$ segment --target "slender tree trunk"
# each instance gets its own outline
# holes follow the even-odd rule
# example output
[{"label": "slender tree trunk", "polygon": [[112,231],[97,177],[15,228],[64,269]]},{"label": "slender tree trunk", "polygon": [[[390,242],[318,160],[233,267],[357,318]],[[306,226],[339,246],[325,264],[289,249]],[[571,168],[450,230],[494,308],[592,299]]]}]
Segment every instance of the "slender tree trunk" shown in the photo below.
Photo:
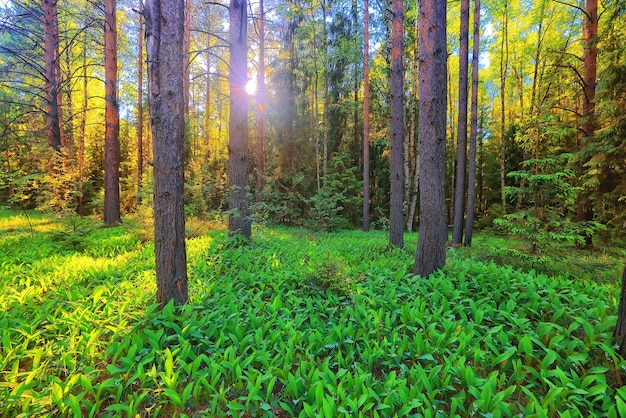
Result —
[{"label": "slender tree trunk", "polygon": [[151,121],[153,133],[154,175],[154,209],[155,259],[157,286],[156,300],[163,306],[171,300],[176,304],[188,303],[188,291],[186,261],[184,197],[184,171],[183,152],[185,132],[184,111],[184,73],[181,69],[183,65],[184,11],[184,4],[179,0],[146,0],[144,11],[146,22]]},{"label": "slender tree trunk", "polygon": [[[137,88],[138,92],[137,97],[137,110],[138,114],[137,125],[137,206],[141,205],[142,197],[141,199],[143,172],[143,39],[144,35],[143,28],[143,15],[139,16],[138,63],[138,79]],[[142,4],[140,0],[140,6]]]},{"label": "slender tree trunk", "polygon": [[446,34],[446,2],[439,0],[419,0],[419,86],[419,125],[418,130],[420,170],[420,222],[418,244],[414,268],[414,274],[426,277],[445,265],[445,250],[447,235],[445,190],[446,141],[447,61]]},{"label": "slender tree trunk", "polygon": [[503,22],[503,29],[501,39],[500,70],[500,103],[501,107],[500,122],[500,137],[501,141],[500,154],[500,174],[501,200],[502,210],[505,215],[507,213],[506,188],[506,140],[505,95],[506,83],[508,67],[508,1],[503,2],[504,11]]},{"label": "slender tree trunk", "polygon": [[[597,0],[587,0],[584,16],[584,25],[583,29],[584,37],[584,44],[583,57],[584,67],[583,78],[584,82],[583,86],[584,98],[583,102],[582,127],[583,136],[580,142],[580,151],[583,151],[586,146],[592,141],[595,135],[595,105],[597,62],[598,23],[599,17],[597,7]],[[577,205],[577,221],[592,221],[594,216],[593,208],[589,198],[589,191],[585,190],[579,195]],[[593,246],[591,234],[585,234],[585,247],[589,248]]]},{"label": "slender tree trunk", "polygon": [[403,98],[404,94],[403,87],[403,64],[402,60],[403,48],[403,7],[402,0],[392,0],[392,26],[391,77],[390,81],[391,99],[391,167],[390,206],[390,222],[389,239],[391,244],[402,249],[404,242],[403,237],[404,227],[403,204],[403,152],[404,122],[403,118],[404,110]]},{"label": "slender tree trunk", "polygon": [[479,55],[480,21],[480,0],[474,0],[474,23],[473,42],[472,65],[471,107],[471,126],[469,150],[468,185],[467,210],[466,225],[464,245],[471,246],[472,240],[475,209],[476,187],[476,167],[478,116],[478,107]]},{"label": "slender tree trunk", "polygon": [[230,0],[230,28],[229,32],[230,52],[229,80],[230,88],[229,156],[229,230],[231,235],[238,234],[248,239],[251,235],[251,222],[249,218],[249,207],[247,195],[248,177],[248,99],[245,89],[247,81],[247,4],[245,0]]},{"label": "slender tree trunk", "polygon": [[[322,7],[323,23],[324,63],[323,76],[324,93],[323,126],[323,142],[322,165],[322,170],[323,178],[325,179],[328,169],[328,136],[329,132],[328,121],[329,91],[328,74],[328,48],[327,25],[326,19],[327,13],[327,0],[322,0],[321,5]],[[323,184],[325,184],[325,180],[323,180]]]},{"label": "slender tree trunk", "polygon": [[62,146],[61,139],[58,100],[58,96],[59,84],[57,66],[57,54],[56,54],[58,42],[57,0],[42,0],[43,10],[44,34],[45,64],[46,86],[46,108],[47,136],[48,144],[55,150],[60,152]]},{"label": "slender tree trunk", "polygon": [[211,36],[207,35],[206,65],[207,69],[206,78],[205,107],[204,119],[205,129],[204,136],[205,134],[205,159],[208,163],[212,154],[211,151],[211,118],[212,100],[211,77]]},{"label": "slender tree trunk", "polygon": [[363,231],[368,232],[370,227],[370,213],[369,209],[370,191],[370,160],[369,137],[370,126],[369,103],[370,90],[369,69],[369,0],[364,0],[364,65],[363,76],[364,80],[363,95]]},{"label": "slender tree trunk", "polygon": [[13,210],[15,205],[14,198],[14,188],[12,171],[11,162],[11,156],[10,151],[8,130],[9,124],[6,113],[6,109],[4,107],[2,108],[3,112],[4,126],[3,133],[5,149],[5,156],[6,162],[8,187],[10,204]]},{"label": "slender tree trunk", "polygon": [[457,153],[456,176],[454,203],[453,245],[460,245],[463,237],[463,224],[465,212],[465,189],[467,141],[468,96],[468,60],[469,38],[468,34],[469,30],[469,0],[461,0],[460,44],[459,65],[459,83],[458,116]]},{"label": "slender tree trunk", "polygon": [[117,98],[117,43],[116,20],[116,0],[105,0],[105,7],[105,94],[106,98],[105,113],[106,126],[105,135],[105,147],[104,166],[105,170],[104,187],[104,224],[111,225],[121,222],[120,208],[119,166],[120,158],[119,129],[119,116]]},{"label": "slender tree trunk", "polygon": [[80,125],[78,157],[78,205],[77,212],[81,217],[84,215],[83,210],[83,190],[84,168],[85,146],[86,125],[88,106],[88,85],[87,62],[87,49],[84,47],[82,56],[83,80],[82,91],[83,95],[82,100],[82,107]]},{"label": "slender tree trunk", "polygon": [[264,0],[259,0],[259,66],[257,78],[257,142],[256,163],[257,167],[256,174],[257,178],[256,191],[256,201],[260,204],[261,198],[261,193],[263,189],[263,182],[265,171],[265,25]]},{"label": "slender tree trunk", "polygon": [[317,120],[319,113],[319,101],[317,95],[319,83],[319,76],[317,68],[317,51],[316,32],[314,32],[312,38],[312,49],[314,70],[313,79],[313,83],[311,91],[312,115],[311,119],[312,125],[311,130],[311,134],[314,138],[316,165],[316,182],[317,190],[321,189],[321,177],[319,133],[317,131]]},{"label": "slender tree trunk", "polygon": [[[55,13],[55,25],[57,32],[57,40],[54,53],[55,57],[54,61],[55,63],[55,70],[57,83],[57,93],[56,97],[58,113],[61,148],[65,149],[67,144],[67,135],[64,127],[63,106],[63,88],[61,68],[60,41],[58,34],[58,30],[59,26],[58,21],[58,13]],[[65,152],[64,159],[64,167],[69,168],[68,154]]]},{"label": "slender tree trunk", "polygon": [[413,163],[412,184],[409,194],[408,215],[406,219],[406,231],[412,231],[414,222],[417,203],[419,173],[418,154],[418,150],[416,146],[417,126],[416,127],[417,119],[416,108],[418,101],[418,55],[419,51],[418,44],[418,21],[416,17],[414,27],[414,38],[415,36],[412,66],[412,72],[411,76],[412,82],[412,88],[410,104],[410,145],[411,159]]}]

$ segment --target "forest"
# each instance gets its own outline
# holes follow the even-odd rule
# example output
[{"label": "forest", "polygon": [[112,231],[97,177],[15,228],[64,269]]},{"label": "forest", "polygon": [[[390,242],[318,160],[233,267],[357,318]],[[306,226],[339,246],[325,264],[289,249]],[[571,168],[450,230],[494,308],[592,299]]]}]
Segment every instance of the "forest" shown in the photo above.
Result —
[{"label": "forest", "polygon": [[228,0],[0,0],[0,416],[415,417],[622,417],[626,416],[626,85],[626,4],[618,0],[458,0]]}]

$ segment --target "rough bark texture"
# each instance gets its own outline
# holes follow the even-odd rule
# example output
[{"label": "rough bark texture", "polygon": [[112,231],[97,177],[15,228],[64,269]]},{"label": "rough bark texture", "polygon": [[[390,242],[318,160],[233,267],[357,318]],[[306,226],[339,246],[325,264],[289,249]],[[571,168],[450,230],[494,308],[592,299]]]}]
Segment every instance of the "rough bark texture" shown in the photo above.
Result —
[{"label": "rough bark texture", "polygon": [[404,243],[403,236],[404,229],[403,200],[404,195],[403,172],[404,112],[403,98],[404,94],[403,87],[403,64],[402,60],[403,42],[403,9],[402,0],[392,0],[392,39],[390,88],[391,92],[391,164],[390,211],[389,222],[390,220],[389,239],[391,244],[397,247],[403,247]]},{"label": "rough bark texture", "polygon": [[616,350],[623,358],[626,358],[626,269],[625,267],[622,278],[622,283],[620,299],[618,309],[616,328],[614,332],[614,335]]},{"label": "rough bark texture", "polygon": [[238,234],[248,238],[251,236],[251,222],[249,218],[249,205],[247,196],[248,178],[248,98],[244,88],[247,82],[247,5],[245,0],[230,0],[230,31],[229,35],[230,47],[230,71],[229,75],[230,97],[229,146],[229,229],[231,235]]},{"label": "rough bark texture", "polygon": [[368,232],[370,227],[370,214],[369,210],[370,190],[370,171],[369,138],[370,123],[369,112],[369,98],[370,94],[369,73],[369,0],[364,0],[364,66],[363,75],[364,79],[363,104],[363,231]]},{"label": "rough bark texture", "polygon": [[479,44],[480,40],[480,0],[475,0],[474,5],[474,20],[473,43],[472,66],[471,106],[471,128],[469,150],[468,185],[466,227],[464,245],[471,246],[473,231],[473,224],[475,211],[476,189],[476,168],[478,109]]},{"label": "rough bark texture", "polygon": [[58,25],[57,16],[57,0],[42,0],[43,10],[44,34],[45,65],[46,87],[46,107],[47,137],[48,143],[55,151],[61,151],[61,133],[59,119],[59,108],[58,104],[59,84],[57,66]]},{"label": "rough bark texture", "polygon": [[505,94],[508,65],[508,3],[504,1],[503,34],[502,32],[502,37],[500,61],[500,103],[501,107],[500,122],[500,137],[501,141],[500,154],[500,174],[501,200],[502,210],[505,215],[507,212],[507,207],[505,183],[506,175],[506,131]]},{"label": "rough bark texture", "polygon": [[121,222],[120,207],[119,168],[120,155],[119,132],[119,115],[117,97],[117,45],[116,22],[116,0],[105,0],[105,20],[104,27],[105,49],[105,116],[106,126],[105,130],[104,171],[104,224],[112,225]]},{"label": "rough bark texture", "polygon": [[177,304],[185,304],[188,300],[188,292],[186,262],[184,203],[184,169],[183,165],[184,117],[183,71],[181,71],[183,60],[183,51],[181,47],[183,38],[184,4],[179,0],[146,0],[144,14],[146,25],[150,99],[154,162],[154,221],[157,292],[157,300],[162,306],[172,300]]},{"label": "rough bark texture", "polygon": [[420,220],[418,244],[414,269],[415,274],[425,277],[445,265],[445,249],[447,238],[445,190],[446,115],[447,87],[446,14],[446,0],[419,0],[419,119],[418,123],[420,197]]},{"label": "rough bark texture", "polygon": [[460,245],[463,237],[463,226],[465,207],[465,189],[467,141],[468,99],[468,60],[469,38],[468,34],[469,30],[469,0],[461,0],[460,41],[459,68],[458,127],[457,144],[457,149],[456,180],[454,202],[454,218],[452,239],[454,245]]},{"label": "rough bark texture", "polygon": [[[583,102],[582,126],[583,136],[581,140],[580,149],[583,150],[595,135],[595,123],[594,119],[595,109],[596,80],[597,68],[597,59],[598,25],[599,17],[597,7],[597,0],[587,0],[585,9],[583,30],[584,38],[584,48],[583,52],[584,70],[583,76],[584,82],[583,89],[584,93]],[[589,199],[589,192],[585,191],[578,196],[577,209],[577,221],[592,221],[594,216],[593,208]],[[585,247],[592,247],[592,236],[588,233],[585,237]]]}]

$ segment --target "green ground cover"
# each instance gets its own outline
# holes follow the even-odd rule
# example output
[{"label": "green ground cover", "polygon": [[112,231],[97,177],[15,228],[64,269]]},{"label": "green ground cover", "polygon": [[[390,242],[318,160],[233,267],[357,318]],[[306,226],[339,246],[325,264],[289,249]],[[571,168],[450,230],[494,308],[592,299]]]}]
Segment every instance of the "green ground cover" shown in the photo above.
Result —
[{"label": "green ground cover", "polygon": [[153,247],[136,224],[103,229],[94,221],[77,219],[61,222],[46,217],[2,212],[0,218],[0,416],[257,416],[261,417],[316,416],[510,417],[515,416],[626,417],[626,362],[614,353],[611,335],[615,326],[620,258],[625,254],[616,249],[588,254],[565,252],[580,264],[565,263],[565,255],[553,255],[553,260],[571,268],[556,276],[512,268],[503,257],[501,238],[479,234],[474,249],[449,249],[447,268],[426,280],[411,275],[417,235],[407,233],[405,250],[389,249],[384,231],[319,233],[297,228],[259,227],[250,244],[228,239],[224,230],[212,230],[188,240],[190,303],[180,308],[169,305],[159,312],[154,304]]}]

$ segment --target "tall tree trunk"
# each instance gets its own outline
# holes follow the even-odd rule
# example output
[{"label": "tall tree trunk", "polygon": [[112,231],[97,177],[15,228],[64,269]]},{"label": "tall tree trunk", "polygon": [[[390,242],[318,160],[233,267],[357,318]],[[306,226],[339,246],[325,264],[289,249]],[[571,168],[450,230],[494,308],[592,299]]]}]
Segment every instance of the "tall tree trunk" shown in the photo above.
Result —
[{"label": "tall tree trunk", "polygon": [[[584,79],[583,90],[584,94],[583,101],[582,128],[583,136],[580,142],[580,151],[583,151],[586,146],[592,141],[595,135],[595,99],[596,89],[598,26],[599,17],[597,7],[597,0],[587,0],[584,12],[584,43],[583,58],[584,64],[583,81]],[[594,216],[593,208],[589,199],[589,191],[584,191],[578,196],[577,209],[577,221],[592,221]],[[592,245],[592,234],[585,234],[585,246],[589,249]]]},{"label": "tall tree trunk", "polygon": [[[328,121],[329,93],[328,70],[328,47],[327,24],[326,20],[327,12],[327,0],[322,0],[321,2],[323,21],[323,31],[324,57],[323,64],[324,62],[323,75],[324,100],[323,117],[323,141],[322,164],[322,177],[325,179],[328,170],[328,142],[329,130]],[[325,185],[325,180],[323,182]]]},{"label": "tall tree trunk", "polygon": [[265,25],[264,0],[259,0],[259,66],[257,78],[257,90],[256,94],[257,102],[257,130],[256,175],[257,179],[256,190],[256,200],[259,204],[261,200],[261,193],[263,189],[263,183],[265,171]]},{"label": "tall tree trunk", "polygon": [[188,302],[188,291],[186,261],[184,197],[184,172],[183,151],[185,131],[184,114],[183,74],[181,70],[183,63],[184,11],[184,4],[179,0],[146,0],[144,11],[146,25],[151,119],[154,161],[154,211],[155,259],[157,286],[156,300],[163,306],[171,300],[176,304],[183,304]]},{"label": "tall tree trunk", "polygon": [[83,47],[82,58],[82,65],[83,73],[82,77],[83,81],[82,90],[83,95],[82,98],[82,107],[80,124],[78,158],[78,205],[77,212],[81,217],[84,215],[83,210],[83,190],[84,168],[85,146],[86,125],[88,106],[88,85],[87,62],[87,49]]},{"label": "tall tree trunk", "polygon": [[231,235],[238,234],[248,239],[251,235],[251,222],[249,218],[249,207],[247,195],[248,177],[248,99],[245,89],[247,81],[247,4],[245,0],[230,0],[230,28],[229,32],[230,54],[229,79],[230,91],[229,154],[229,230]]},{"label": "tall tree trunk", "polygon": [[57,8],[57,0],[42,0],[43,10],[44,34],[45,64],[46,88],[46,107],[47,137],[48,143],[55,151],[61,151],[61,138],[58,99],[59,89],[57,53],[56,53],[59,41],[58,31]]},{"label": "tall tree trunk", "polygon": [[191,0],[184,0],[184,33],[182,45],[183,51],[183,64],[182,69],[184,74],[183,83],[183,102],[186,128],[185,131],[184,156],[186,162],[190,161],[193,155],[192,136],[190,129],[189,103],[190,99],[190,53],[191,35],[190,31],[191,5]]},{"label": "tall tree trunk", "polygon": [[105,22],[104,26],[105,50],[105,115],[106,125],[105,134],[104,169],[105,173],[104,184],[104,224],[111,225],[121,222],[120,208],[119,164],[120,160],[119,127],[119,116],[117,98],[117,52],[116,17],[116,0],[105,0]]},{"label": "tall tree trunk", "polygon": [[402,249],[404,243],[403,237],[404,227],[403,204],[403,151],[404,123],[403,116],[404,112],[403,69],[402,57],[403,53],[403,7],[402,0],[392,0],[392,39],[390,88],[391,92],[391,140],[390,149],[391,161],[390,210],[389,219],[390,223],[389,238],[391,244]]},{"label": "tall tree trunk", "polygon": [[6,108],[2,106],[2,112],[4,127],[2,134],[4,140],[5,150],[5,154],[7,173],[7,177],[9,197],[10,205],[13,210],[15,205],[14,198],[14,188],[12,171],[11,162],[11,158],[9,142],[9,122],[6,113]]},{"label": "tall tree trunk", "polygon": [[446,32],[446,2],[441,0],[419,0],[419,51],[419,125],[418,129],[420,172],[420,222],[418,244],[414,268],[414,274],[426,277],[445,265],[445,249],[447,237],[445,190],[446,140],[447,63]]},{"label": "tall tree trunk", "polygon": [[363,75],[364,83],[363,92],[363,231],[368,232],[370,227],[370,214],[369,210],[370,190],[370,165],[369,134],[370,126],[369,103],[370,90],[369,69],[369,0],[364,0],[364,66]]},{"label": "tall tree trunk", "polygon": [[461,0],[460,43],[459,66],[459,83],[458,116],[457,155],[455,192],[454,203],[453,244],[460,245],[463,237],[463,224],[465,212],[465,188],[467,140],[468,98],[468,79],[469,19],[469,0]]},{"label": "tall tree trunk", "polygon": [[[138,60],[137,107],[138,116],[137,121],[137,206],[141,205],[142,197],[141,199],[143,172],[143,39],[144,35],[143,30],[143,16],[139,14]],[[142,4],[140,0],[140,6]]]},{"label": "tall tree trunk", "polygon": [[416,108],[418,101],[418,54],[419,50],[418,43],[418,21],[416,17],[414,25],[414,34],[413,57],[412,62],[411,85],[410,116],[410,127],[409,131],[410,139],[410,147],[411,159],[413,163],[412,182],[412,186],[409,193],[408,214],[406,218],[406,231],[412,231],[415,217],[415,212],[417,204],[419,172],[418,155],[418,150],[416,146],[417,128],[417,115]]},{"label": "tall tree trunk", "polygon": [[205,133],[204,131],[205,139],[205,159],[208,163],[212,154],[211,151],[211,118],[212,100],[211,77],[211,36],[207,33],[206,58],[206,65],[207,69],[206,78],[205,106],[204,117]]},{"label": "tall tree trunk", "polygon": [[503,29],[501,39],[500,68],[500,103],[501,107],[500,122],[500,137],[501,141],[500,154],[500,175],[501,197],[501,204],[503,213],[507,214],[506,187],[506,131],[505,94],[508,65],[508,1],[503,2],[504,11],[503,20]]},{"label": "tall tree trunk", "polygon": [[466,227],[464,245],[471,246],[472,241],[476,194],[476,167],[478,116],[478,107],[479,55],[480,21],[480,0],[474,0],[474,21],[473,42],[472,65],[471,107],[471,126],[469,150],[468,185]]}]

